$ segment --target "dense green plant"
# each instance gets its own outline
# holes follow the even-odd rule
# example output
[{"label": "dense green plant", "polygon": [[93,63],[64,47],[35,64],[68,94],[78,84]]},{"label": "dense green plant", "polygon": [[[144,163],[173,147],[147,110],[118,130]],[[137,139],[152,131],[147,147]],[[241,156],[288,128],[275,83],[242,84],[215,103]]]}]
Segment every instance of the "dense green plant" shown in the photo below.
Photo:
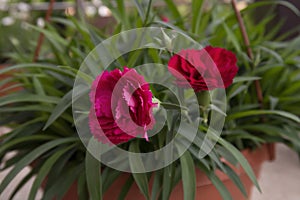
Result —
[{"label": "dense green plant", "polygon": [[[300,151],[299,124],[299,112],[295,107],[299,101],[299,59],[299,38],[289,42],[273,41],[274,33],[267,33],[264,26],[271,18],[255,24],[249,16],[256,7],[270,3],[264,2],[253,4],[242,11],[250,38],[255,57],[252,61],[247,56],[237,22],[230,7],[213,2],[213,6],[205,5],[203,0],[193,0],[190,6],[185,6],[179,11],[172,0],[164,0],[170,11],[168,15],[169,23],[163,22],[156,14],[156,10],[151,7],[151,1],[133,1],[136,7],[128,14],[122,1],[115,1],[116,5],[107,0],[103,1],[111,10],[116,21],[112,35],[133,28],[148,26],[161,26],[176,30],[193,38],[197,41],[227,48],[235,52],[238,58],[240,70],[239,75],[227,92],[228,109],[224,132],[212,152],[202,160],[197,158],[200,147],[196,141],[182,158],[169,166],[153,173],[157,180],[153,184],[154,188],[165,188],[161,190],[154,190],[149,194],[147,183],[149,174],[132,174],[128,180],[128,187],[124,187],[120,196],[120,200],[124,198],[130,185],[135,181],[147,199],[156,199],[168,199],[173,188],[182,178],[185,195],[185,199],[193,199],[195,192],[195,171],[187,166],[194,165],[206,174],[217,188],[224,199],[231,199],[230,195],[225,186],[213,172],[218,169],[226,173],[246,196],[244,187],[237,175],[228,165],[222,162],[220,158],[225,158],[235,166],[239,162],[253,182],[258,186],[254,175],[248,163],[239,151],[246,148],[254,148],[262,144],[272,142],[282,142]],[[121,172],[102,166],[103,171],[99,170],[101,166],[86,150],[75,130],[71,107],[72,89],[78,68],[89,52],[100,42],[109,37],[105,30],[99,30],[73,18],[66,19],[55,18],[43,29],[33,26],[29,26],[35,31],[44,33],[48,41],[37,63],[30,63],[25,59],[22,63],[0,70],[0,74],[12,70],[17,70],[12,80],[21,83],[24,89],[13,94],[0,98],[0,125],[10,126],[14,129],[8,134],[1,136],[0,157],[2,158],[10,151],[17,150],[17,154],[6,162],[2,170],[14,165],[12,170],[0,184],[0,194],[20,170],[29,164],[33,166],[32,170],[20,183],[15,189],[11,197],[33,176],[38,175],[31,189],[29,199],[34,199],[37,191],[44,179],[48,177],[43,199],[51,199],[55,196],[61,198],[68,190],[75,180],[78,185],[78,195],[80,199],[100,199],[101,194],[105,192]],[[159,52],[152,51],[146,52],[140,52],[136,51],[126,55],[125,61],[133,66],[144,63],[146,58],[159,59]],[[264,96],[263,109],[258,101],[253,82],[259,78],[261,82]],[[290,4],[278,0],[278,3],[285,4],[299,14]],[[61,24],[66,29],[60,30]],[[203,132],[198,139],[202,140]],[[25,55],[19,55],[19,60]],[[18,54],[14,54],[16,59]],[[167,62],[162,59],[162,63]]]}]

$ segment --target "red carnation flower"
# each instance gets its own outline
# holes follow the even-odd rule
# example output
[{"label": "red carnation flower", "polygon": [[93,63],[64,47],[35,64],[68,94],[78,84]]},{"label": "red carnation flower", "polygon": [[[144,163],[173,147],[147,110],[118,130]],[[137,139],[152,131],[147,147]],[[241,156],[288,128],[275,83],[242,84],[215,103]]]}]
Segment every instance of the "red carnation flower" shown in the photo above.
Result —
[{"label": "red carnation flower", "polygon": [[152,109],[155,104],[152,103],[152,94],[149,88],[149,84],[145,81],[143,76],[139,75],[136,70],[125,67],[123,72],[118,69],[116,69],[110,72],[106,71],[99,75],[93,83],[90,95],[92,106],[89,118],[90,128],[92,133],[97,139],[103,143],[108,143],[108,139],[115,144],[123,143],[139,135],[143,135],[147,140],[147,131],[153,127],[154,121]]},{"label": "red carnation flower", "polygon": [[232,84],[234,78],[238,71],[236,55],[226,49],[208,46],[203,49],[199,50],[193,49],[181,50],[179,53],[172,56],[168,64],[169,71],[176,77],[178,85],[184,87],[192,87],[196,92],[200,91],[211,90],[217,88],[226,88]]}]

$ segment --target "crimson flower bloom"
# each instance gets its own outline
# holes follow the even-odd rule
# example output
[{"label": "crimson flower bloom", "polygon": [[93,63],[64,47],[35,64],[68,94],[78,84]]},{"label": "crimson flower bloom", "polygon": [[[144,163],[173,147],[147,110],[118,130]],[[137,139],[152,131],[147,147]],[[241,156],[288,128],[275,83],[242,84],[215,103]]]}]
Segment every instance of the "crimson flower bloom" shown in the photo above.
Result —
[{"label": "crimson flower bloom", "polygon": [[108,143],[108,140],[115,144],[126,142],[138,135],[143,135],[148,141],[147,131],[153,127],[154,121],[152,109],[155,104],[152,103],[152,94],[149,88],[149,84],[145,81],[144,77],[137,73],[136,70],[125,67],[123,71],[116,69],[110,72],[105,71],[94,80],[90,94],[90,98],[92,106],[89,118],[90,129],[95,138],[102,143]]},{"label": "crimson flower bloom", "polygon": [[179,53],[172,56],[168,64],[169,71],[176,77],[178,85],[184,87],[192,87],[196,92],[210,90],[217,88],[226,88],[232,84],[234,78],[238,71],[237,63],[237,59],[235,55],[231,52],[225,49],[217,47],[208,46],[200,50],[193,49],[181,50]]}]

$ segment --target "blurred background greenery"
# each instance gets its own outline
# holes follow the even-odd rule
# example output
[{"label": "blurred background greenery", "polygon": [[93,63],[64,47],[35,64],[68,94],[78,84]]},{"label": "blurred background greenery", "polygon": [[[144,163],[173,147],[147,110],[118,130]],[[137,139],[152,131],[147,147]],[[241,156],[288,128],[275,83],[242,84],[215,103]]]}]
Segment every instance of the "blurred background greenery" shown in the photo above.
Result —
[{"label": "blurred background greenery", "polygon": [[[236,18],[229,1],[213,0],[209,1],[195,0],[156,0],[147,14],[149,0],[115,1],[106,0],[80,1],[56,1],[50,22],[45,22],[44,17],[49,5],[49,1],[10,1],[0,0],[0,63],[11,65],[1,70],[0,74],[11,71],[15,72],[7,80],[1,79],[0,84],[16,81],[24,90],[0,98],[0,124],[14,128],[11,132],[1,137],[0,158],[14,149],[19,153],[5,163],[4,169],[16,165],[15,173],[33,160],[37,160],[33,170],[26,179],[39,172],[39,178],[34,186],[37,188],[48,172],[51,177],[44,193],[49,198],[57,194],[51,193],[55,188],[62,197],[75,180],[79,180],[79,187],[84,189],[78,191],[84,200],[87,194],[84,166],[86,152],[84,147],[80,142],[74,126],[71,107],[72,88],[76,73],[83,60],[96,45],[113,34],[117,34],[124,30],[146,26],[158,26],[173,29],[189,36],[203,44],[225,47],[237,54],[240,80],[236,82],[227,91],[228,103],[228,115],[222,138],[239,150],[256,147],[261,144],[280,141],[300,153],[299,123],[295,122],[295,115],[300,115],[299,105],[300,99],[300,50],[299,21],[299,1],[277,1],[273,0],[259,1],[238,1],[238,8],[242,13],[254,55],[253,60],[248,57]],[[224,157],[231,159],[233,155],[222,145],[218,145],[210,157],[201,161],[210,178],[215,178],[210,170],[225,168],[219,160]],[[118,172],[106,168],[103,192],[107,189]],[[37,60],[33,62],[34,53],[36,49],[40,32],[46,36]],[[260,77],[264,101],[259,102],[253,82]],[[139,64],[143,63],[149,55],[139,56],[133,52],[127,57],[132,63]],[[56,153],[66,151],[65,156],[57,157],[58,161],[48,164],[46,173],[42,170],[45,163],[50,163]],[[228,196],[221,184],[216,183],[216,187],[221,191],[222,195]],[[12,173],[0,187],[1,191],[13,176]],[[32,188],[31,197],[35,196],[36,188]],[[68,184],[62,185],[62,179],[68,180]],[[29,155],[25,161],[20,163],[25,155]],[[48,143],[53,144],[53,149],[47,147]],[[38,148],[42,150],[40,154],[35,153]],[[291,14],[282,14],[282,9]],[[261,103],[265,111],[260,111]],[[290,28],[284,24],[293,24]],[[265,116],[265,120],[261,120],[261,116]],[[66,141],[71,143],[66,146]]]}]

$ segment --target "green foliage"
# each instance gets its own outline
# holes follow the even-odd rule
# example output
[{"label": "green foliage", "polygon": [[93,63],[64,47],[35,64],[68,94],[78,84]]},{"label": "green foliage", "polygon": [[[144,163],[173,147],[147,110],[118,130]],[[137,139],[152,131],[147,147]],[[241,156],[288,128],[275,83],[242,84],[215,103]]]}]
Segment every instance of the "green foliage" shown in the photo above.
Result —
[{"label": "green foliage", "polygon": [[[174,187],[182,179],[184,191],[184,199],[195,199],[195,169],[204,172],[216,187],[224,199],[232,199],[225,186],[214,172],[220,170],[228,175],[246,197],[246,192],[237,174],[220,158],[224,158],[233,165],[240,164],[254,184],[259,187],[251,167],[240,151],[246,148],[256,148],[265,143],[274,142],[281,142],[300,152],[299,124],[300,78],[300,38],[285,42],[274,38],[279,26],[270,32],[264,27],[273,19],[273,14],[256,24],[250,15],[256,8],[270,3],[264,2],[254,3],[242,11],[255,59],[251,61],[245,53],[245,48],[234,13],[229,6],[211,1],[212,6],[206,5],[205,1],[193,0],[190,5],[176,6],[175,1],[169,0],[164,1],[168,9],[167,16],[171,22],[162,22],[151,0],[147,1],[134,0],[134,8],[125,8],[124,1],[102,1],[110,9],[116,20],[113,33],[144,26],[160,26],[175,30],[202,43],[226,48],[235,52],[238,58],[239,76],[235,78],[233,85],[227,90],[228,112],[223,134],[219,140],[213,134],[210,139],[219,143],[205,158],[199,158],[207,126],[200,126],[198,136],[192,141],[188,133],[190,129],[186,127],[186,136],[182,138],[182,142],[192,142],[191,146],[180,159],[163,169],[150,173],[135,173],[130,176],[120,194],[118,199],[124,199],[132,184],[136,184],[146,199],[168,199]],[[74,79],[83,60],[97,44],[110,36],[106,30],[99,30],[74,18],[54,18],[44,29],[29,24],[30,29],[36,34],[42,32],[47,40],[37,63],[30,63],[27,59],[32,57],[33,51],[28,51],[28,55],[15,53],[10,54],[18,64],[0,70],[0,75],[12,71],[16,73],[8,80],[1,80],[0,84],[7,82],[19,82],[24,89],[0,98],[0,125],[13,127],[12,131],[0,138],[0,158],[2,159],[8,152],[17,150],[17,154],[5,163],[4,169],[14,165],[12,170],[0,184],[0,193],[4,190],[17,173],[30,163],[33,167],[32,172],[21,181],[11,197],[36,173],[37,177],[31,189],[30,199],[34,199],[39,185],[44,181],[45,177],[49,177],[45,186],[44,199],[61,198],[76,180],[78,185],[78,196],[82,199],[99,199],[122,172],[103,166],[87,152],[76,133],[71,108],[71,101]],[[177,115],[179,110],[187,111],[191,108],[181,106],[161,88],[153,87],[153,93],[164,103],[160,104],[168,111],[167,123],[160,133],[149,142],[134,140],[129,144],[121,147],[134,152],[140,152],[158,149],[168,143],[176,130]],[[132,67],[147,61],[166,63],[169,55],[163,55],[152,49],[148,51],[134,51],[119,59],[119,63],[129,63]],[[263,110],[257,100],[254,81],[261,81],[263,96]],[[132,170],[141,168],[142,162],[129,157]],[[292,5],[283,1],[275,2],[282,4],[299,13]],[[93,78],[81,72],[79,75],[90,83]],[[153,177],[152,192],[148,187]],[[213,104],[210,109],[218,109]],[[65,26],[61,31],[59,26]]]}]

